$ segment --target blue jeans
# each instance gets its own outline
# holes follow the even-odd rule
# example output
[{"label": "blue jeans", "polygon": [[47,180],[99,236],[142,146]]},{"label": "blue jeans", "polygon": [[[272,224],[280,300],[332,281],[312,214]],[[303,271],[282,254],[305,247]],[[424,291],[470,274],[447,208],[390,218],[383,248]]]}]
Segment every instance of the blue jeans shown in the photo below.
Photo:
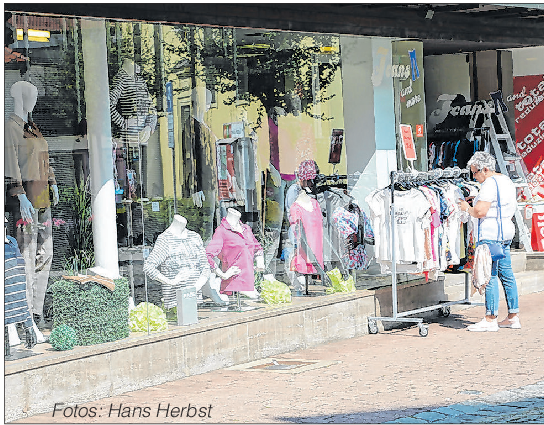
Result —
[{"label": "blue jeans", "polygon": [[[499,308],[499,286],[498,282],[500,278],[503,287],[508,308],[508,313],[519,313],[517,284],[514,276],[511,264],[510,245],[512,241],[504,241],[503,246],[506,257],[492,262],[491,278],[485,290],[485,297],[486,315],[491,316],[497,316]],[[495,242],[488,240],[481,240],[479,244],[490,242]]]}]

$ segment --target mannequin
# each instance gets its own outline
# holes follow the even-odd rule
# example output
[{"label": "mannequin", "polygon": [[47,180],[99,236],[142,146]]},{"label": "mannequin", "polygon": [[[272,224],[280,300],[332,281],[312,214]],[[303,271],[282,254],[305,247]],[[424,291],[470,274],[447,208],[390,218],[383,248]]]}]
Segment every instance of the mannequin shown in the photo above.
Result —
[{"label": "mannequin", "polygon": [[146,144],[150,136],[155,130],[157,123],[157,113],[151,97],[148,90],[147,84],[140,74],[140,66],[136,64],[130,58],[125,58],[121,68],[114,78],[110,92],[110,109],[113,126],[113,132],[114,138],[119,138],[124,142]]},{"label": "mannequin", "polygon": [[30,349],[34,347],[37,341],[37,336],[35,331],[35,327],[28,309],[28,304],[26,298],[26,280],[24,272],[24,261],[14,238],[8,237],[6,228],[7,220],[5,219],[4,233],[5,239],[5,266],[4,270],[5,276],[4,284],[5,292],[4,300],[5,306],[4,322],[5,326],[5,356],[10,356],[10,346],[21,344],[15,327],[17,323],[21,323],[25,331],[26,338],[25,347]]},{"label": "mannequin", "polygon": [[[254,271],[264,271],[264,259],[262,247],[256,239],[250,227],[246,224],[241,223],[241,213],[233,208],[228,208],[227,216],[223,218],[206,249],[209,264],[217,276],[222,279],[221,288],[221,293],[239,292],[251,298],[259,297],[254,287]],[[220,259],[221,267],[216,266],[215,258]],[[255,259],[257,267],[253,266]]]},{"label": "mannequin", "polygon": [[301,239],[300,229],[303,229],[305,234],[308,245],[322,269],[323,267],[323,218],[319,204],[316,199],[309,196],[310,189],[317,174],[318,168],[314,160],[306,160],[298,166],[297,175],[301,189],[295,200],[289,210],[289,221],[295,237],[296,247],[294,254],[290,260],[290,269],[296,272],[297,279],[293,282],[296,296],[302,295],[302,289],[311,274],[318,273],[308,254],[304,249]]},{"label": "mannequin", "polygon": [[19,81],[12,85],[10,92],[14,100],[14,112],[5,123],[5,178],[6,210],[10,212],[17,227],[16,236],[19,248],[25,260],[29,309],[35,315],[43,317],[43,306],[53,254],[50,200],[50,188],[54,206],[59,202],[59,194],[53,170],[49,165],[48,144],[30,117],[37,100],[38,89],[29,82]]},{"label": "mannequin", "polygon": [[[209,281],[210,271],[201,237],[196,233],[186,228],[187,222],[186,218],[179,215],[175,215],[171,224],[158,238],[152,251],[144,265],[144,271],[147,276],[162,283],[162,289],[165,307],[170,308],[177,305],[175,290],[190,285],[194,286],[198,293]],[[212,300],[223,305],[226,301],[214,290],[210,289],[208,293]]]}]

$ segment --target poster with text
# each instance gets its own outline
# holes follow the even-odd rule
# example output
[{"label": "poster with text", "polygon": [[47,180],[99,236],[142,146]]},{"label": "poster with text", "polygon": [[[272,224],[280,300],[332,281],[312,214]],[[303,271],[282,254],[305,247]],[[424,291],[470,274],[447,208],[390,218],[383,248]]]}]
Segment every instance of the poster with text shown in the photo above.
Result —
[{"label": "poster with text", "polygon": [[514,92],[511,99],[514,100],[515,116],[516,146],[519,153],[522,157],[528,173],[527,178],[534,200],[539,200],[544,199],[544,75],[514,76]]}]

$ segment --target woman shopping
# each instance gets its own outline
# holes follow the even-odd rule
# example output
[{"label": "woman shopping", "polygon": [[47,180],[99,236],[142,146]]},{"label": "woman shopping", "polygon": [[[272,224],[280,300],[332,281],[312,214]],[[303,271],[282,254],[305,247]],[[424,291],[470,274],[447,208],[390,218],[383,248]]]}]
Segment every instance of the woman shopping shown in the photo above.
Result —
[{"label": "woman shopping", "polygon": [[[516,188],[508,176],[495,172],[496,160],[492,155],[486,152],[476,152],[468,162],[467,166],[469,166],[475,179],[481,184],[480,192],[475,198],[472,207],[467,201],[461,201],[459,205],[460,209],[467,212],[473,217],[478,219],[477,231],[478,237],[478,245],[499,242],[504,252],[504,258],[492,261],[490,282],[485,286],[485,300],[486,314],[483,320],[468,327],[469,331],[483,332],[488,331],[498,331],[499,327],[506,328],[520,329],[517,285],[511,265],[510,245],[515,233],[515,228],[512,218],[517,208],[516,193]],[[508,316],[498,324],[497,319],[499,307],[499,278],[504,289],[508,312]]]}]

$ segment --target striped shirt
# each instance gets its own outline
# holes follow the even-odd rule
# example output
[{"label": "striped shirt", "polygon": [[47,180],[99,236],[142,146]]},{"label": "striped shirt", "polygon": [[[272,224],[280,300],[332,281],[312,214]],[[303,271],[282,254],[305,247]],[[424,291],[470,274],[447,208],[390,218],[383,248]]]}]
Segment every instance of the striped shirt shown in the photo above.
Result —
[{"label": "striped shirt", "polygon": [[5,320],[5,325],[20,323],[24,323],[24,327],[32,327],[32,320],[29,312],[26,294],[26,283],[25,262],[19,250],[16,240],[8,235],[7,237],[9,241],[5,243],[5,295],[4,302],[5,308],[4,312]]},{"label": "striped shirt", "polygon": [[177,285],[162,285],[163,302],[165,308],[170,308],[177,305],[176,296],[176,290],[189,285],[194,286],[199,277],[204,273],[207,277],[211,273],[201,237],[196,232],[188,230],[185,237],[178,236],[168,229],[158,236],[152,251],[145,263],[144,267],[144,271],[149,278],[154,279],[161,273],[166,277],[173,280],[181,271],[190,271],[191,275],[187,280]]},{"label": "striped shirt", "polygon": [[157,124],[157,113],[145,81],[141,75],[137,74],[133,76],[129,75],[124,69],[121,69],[114,78],[110,92],[110,108],[111,118],[113,125],[113,136],[128,141],[138,142],[138,134],[145,126],[149,126],[153,132]]}]

